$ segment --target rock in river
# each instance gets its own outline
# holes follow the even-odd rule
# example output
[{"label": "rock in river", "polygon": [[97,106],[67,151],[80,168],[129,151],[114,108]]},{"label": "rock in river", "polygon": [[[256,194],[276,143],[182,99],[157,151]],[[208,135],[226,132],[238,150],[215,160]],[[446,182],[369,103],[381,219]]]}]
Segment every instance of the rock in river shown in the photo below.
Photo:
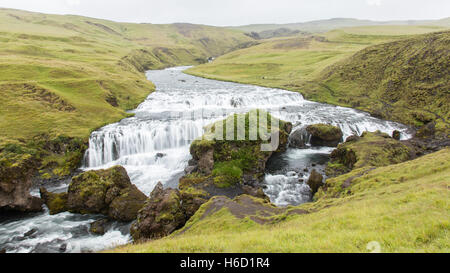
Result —
[{"label": "rock in river", "polygon": [[136,219],[138,211],[142,208],[147,198],[145,194],[138,190],[136,186],[132,184],[125,169],[119,165],[106,170],[89,171],[73,178],[68,191],[68,208],[70,212],[86,214],[102,214],[107,215],[110,219],[127,222]]},{"label": "rock in river", "polygon": [[161,238],[168,235],[185,224],[186,218],[182,207],[182,203],[180,193],[177,189],[163,189],[163,185],[159,182],[151,194],[144,207],[140,210],[136,221],[131,228],[131,235],[135,241],[146,238],[151,239]]},{"label": "rock in river", "polygon": [[36,160],[30,155],[18,155],[13,158],[3,157],[0,158],[0,211],[2,210],[26,212],[37,212],[42,210],[42,205],[43,203],[41,199],[30,195],[30,190],[32,183],[32,176],[37,164]]}]

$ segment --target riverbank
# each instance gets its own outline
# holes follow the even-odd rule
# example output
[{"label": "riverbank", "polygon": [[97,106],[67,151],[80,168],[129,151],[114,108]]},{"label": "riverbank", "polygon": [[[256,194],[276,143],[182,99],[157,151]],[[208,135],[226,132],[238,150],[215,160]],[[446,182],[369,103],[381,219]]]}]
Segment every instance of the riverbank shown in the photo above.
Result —
[{"label": "riverbank", "polygon": [[[395,130],[400,130],[403,138],[409,138],[409,128],[400,124],[377,119],[357,110],[306,101],[299,93],[276,89],[210,80],[191,76],[182,73],[183,68],[147,71],[147,78],[156,84],[156,90],[134,112],[134,116],[101,128],[91,135],[83,170],[105,169],[118,165],[125,167],[132,183],[148,197],[160,180],[164,187],[177,188],[179,179],[188,169],[191,157],[189,147],[192,141],[204,134],[204,127],[233,113],[245,113],[255,108],[264,109],[283,120],[292,122],[294,129],[315,123],[330,123],[342,127],[342,138],[368,131],[380,130],[390,135]],[[22,251],[32,252],[37,251],[64,252],[95,251],[110,247],[116,242],[123,244],[130,242],[129,225],[107,225],[104,235],[91,234],[89,230],[91,222],[99,220],[99,216],[81,215],[66,213],[51,215],[46,211],[17,221],[5,222],[0,225],[0,239],[6,247],[8,252]],[[267,177],[259,177],[266,180],[267,194],[274,203],[281,206],[289,204],[297,205],[311,200],[311,195],[308,187],[305,183],[313,169],[323,174],[332,148],[324,147],[305,147],[305,149],[288,149],[281,157],[274,159],[267,171]],[[48,192],[67,192],[67,185],[56,185],[46,184]],[[229,166],[222,166],[215,171],[219,174],[229,170]],[[22,234],[27,234],[34,231],[33,236],[22,238]],[[224,149],[223,157],[230,152]],[[237,165],[245,169],[241,162]],[[58,206],[54,211],[60,211]]]},{"label": "riverbank", "polygon": [[[146,253],[225,252],[246,252],[250,253],[269,252],[369,252],[375,249],[368,248],[370,242],[380,247],[379,252],[449,252],[449,234],[448,209],[447,205],[450,167],[448,160],[450,148],[442,151],[403,163],[374,169],[359,177],[357,185],[352,188],[352,195],[342,198],[325,198],[313,203],[305,204],[290,209],[311,211],[311,213],[299,215],[286,215],[274,223],[261,225],[247,218],[241,219],[225,208],[203,218],[195,217],[187,224],[191,227],[182,233],[176,233],[166,238],[141,244],[123,246],[107,252],[124,253]],[[330,183],[338,183],[343,177]]]}]

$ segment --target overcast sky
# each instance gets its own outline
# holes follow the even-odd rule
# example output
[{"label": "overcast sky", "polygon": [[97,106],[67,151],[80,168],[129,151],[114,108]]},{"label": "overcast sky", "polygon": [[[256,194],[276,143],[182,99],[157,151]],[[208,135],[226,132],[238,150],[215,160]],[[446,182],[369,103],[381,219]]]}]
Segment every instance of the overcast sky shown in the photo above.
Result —
[{"label": "overcast sky", "polygon": [[262,23],[291,23],[340,17],[379,20],[439,19],[450,16],[450,0],[0,0],[0,7],[14,8],[47,13],[62,14],[73,14],[124,22],[149,23],[163,23],[184,22],[222,26]]}]

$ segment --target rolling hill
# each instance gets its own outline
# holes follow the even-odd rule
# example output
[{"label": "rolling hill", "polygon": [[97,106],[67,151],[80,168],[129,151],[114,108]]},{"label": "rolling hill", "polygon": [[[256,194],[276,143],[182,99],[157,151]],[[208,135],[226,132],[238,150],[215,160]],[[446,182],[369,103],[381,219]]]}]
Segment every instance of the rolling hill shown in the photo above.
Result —
[{"label": "rolling hill", "polygon": [[[85,143],[91,132],[97,128],[129,116],[126,110],[136,107],[155,88],[144,76],[144,70],[180,65],[190,65],[205,62],[208,57],[221,55],[234,49],[252,45],[254,41],[239,31],[199,25],[185,24],[160,25],[120,23],[72,15],[52,15],[8,9],[0,9],[0,152],[3,157],[12,157],[16,154],[33,154],[49,166],[66,164],[67,155],[42,152],[46,156],[41,156],[40,148],[49,146],[48,142],[63,137],[76,138]],[[74,165],[78,164],[81,151],[78,151]],[[66,168],[59,173],[68,174]],[[5,156],[4,152],[12,155]]]},{"label": "rolling hill", "polygon": [[276,24],[258,24],[230,27],[232,29],[238,29],[245,32],[259,32],[284,28],[314,33],[325,32],[336,29],[348,27],[375,26],[398,25],[405,26],[432,25],[444,27],[450,27],[449,18],[445,18],[440,20],[424,20],[394,21],[379,21],[363,20],[348,18],[331,18],[333,19],[322,20],[318,20],[300,23]]}]

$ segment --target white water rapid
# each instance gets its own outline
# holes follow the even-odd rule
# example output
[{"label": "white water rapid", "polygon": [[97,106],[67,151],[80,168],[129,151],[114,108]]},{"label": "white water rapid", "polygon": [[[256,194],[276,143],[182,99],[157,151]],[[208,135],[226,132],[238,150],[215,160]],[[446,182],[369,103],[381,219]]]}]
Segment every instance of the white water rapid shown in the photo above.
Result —
[{"label": "white water rapid", "polygon": [[[339,126],[344,131],[344,139],[350,135],[379,130],[390,134],[395,130],[402,132],[402,138],[409,138],[408,128],[400,124],[374,118],[365,113],[352,109],[311,102],[304,99],[301,94],[283,90],[211,80],[195,77],[182,73],[185,67],[174,68],[147,72],[147,77],[156,85],[156,89],[134,112],[135,116],[104,127],[95,132],[91,135],[82,170],[102,169],[117,165],[121,165],[125,167],[133,183],[148,196],[159,180],[167,187],[177,187],[179,177],[183,175],[190,159],[189,146],[194,139],[201,136],[205,126],[232,113],[245,112],[254,109],[265,109],[280,119],[292,122],[295,129],[309,124],[320,123],[328,123]],[[67,213],[51,216],[46,212],[26,216],[0,219],[0,249],[4,248],[9,252],[72,252],[95,251],[130,242],[130,237],[128,233],[129,225],[115,222],[104,236],[95,236],[88,232],[89,224],[101,216],[83,216]],[[312,166],[322,172],[332,150],[324,147],[315,148],[297,149],[289,148],[287,152],[270,160],[264,184],[265,192],[275,204],[280,206],[301,204],[310,200],[310,188],[304,183],[299,182],[300,178],[306,181]],[[58,188],[48,189],[60,191],[66,190],[67,184],[63,184]],[[37,194],[36,188],[32,193]]]}]

